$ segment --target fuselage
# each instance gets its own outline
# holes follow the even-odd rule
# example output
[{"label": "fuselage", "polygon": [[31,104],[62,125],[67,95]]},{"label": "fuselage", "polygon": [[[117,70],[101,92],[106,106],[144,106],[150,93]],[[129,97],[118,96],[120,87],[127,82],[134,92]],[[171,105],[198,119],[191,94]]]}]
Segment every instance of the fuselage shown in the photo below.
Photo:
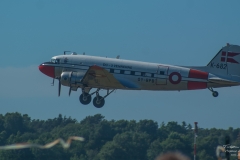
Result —
[{"label": "fuselage", "polygon": [[[88,69],[92,66],[98,66],[103,68],[113,75],[123,86],[114,88],[103,87],[101,88],[108,89],[120,89],[143,90],[186,90],[203,89],[211,87],[221,87],[230,86],[230,85],[214,83],[210,82],[209,79],[217,76],[205,71],[184,67],[164,64],[152,63],[144,62],[110,58],[90,56],[84,55],[60,55],[52,58],[51,62],[47,62],[40,65],[39,68],[42,72],[49,76],[53,78],[60,78],[63,72],[77,72],[84,76]],[[93,88],[97,88],[100,86],[87,86]],[[75,87],[82,87],[80,85]]]},{"label": "fuselage", "polygon": [[[96,108],[100,108],[104,106],[106,97],[113,93],[115,89],[132,90],[152,90],[156,91],[160,90],[169,91],[191,90],[204,89],[208,88],[212,93],[212,97],[218,97],[219,93],[212,88],[234,86],[240,85],[240,46],[227,44],[227,46],[223,47],[220,50],[206,66],[179,66],[156,63],[152,63],[119,59],[118,56],[116,59],[112,58],[80,55],[73,53],[70,55],[61,55],[53,57],[50,62],[43,63],[39,66],[39,70],[46,75],[53,78],[53,85],[54,83],[54,79],[58,79],[58,96],[60,96],[62,85],[69,87],[69,96],[71,95],[71,91],[77,91],[80,87],[82,91],[79,97],[79,101],[84,105],[88,105],[92,101]],[[100,96],[99,91],[104,88],[107,92],[105,96]],[[92,100],[92,95],[97,95]],[[92,89],[96,91],[91,92]]]}]

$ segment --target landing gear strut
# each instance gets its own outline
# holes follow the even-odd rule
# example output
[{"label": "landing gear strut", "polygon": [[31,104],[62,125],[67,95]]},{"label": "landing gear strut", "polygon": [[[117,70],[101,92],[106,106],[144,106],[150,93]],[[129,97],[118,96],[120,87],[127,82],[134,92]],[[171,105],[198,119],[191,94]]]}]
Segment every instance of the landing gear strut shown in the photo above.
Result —
[{"label": "landing gear strut", "polygon": [[113,89],[113,90],[109,92],[109,90],[107,90],[107,94],[103,97],[99,95],[99,90],[101,89],[97,89],[96,94],[96,96],[93,100],[93,105],[97,108],[102,108],[104,106],[105,102],[105,98],[112,93],[115,89]]},{"label": "landing gear strut", "polygon": [[210,88],[208,88],[212,93],[213,97],[218,97],[219,94],[216,90],[215,92],[211,86]]}]

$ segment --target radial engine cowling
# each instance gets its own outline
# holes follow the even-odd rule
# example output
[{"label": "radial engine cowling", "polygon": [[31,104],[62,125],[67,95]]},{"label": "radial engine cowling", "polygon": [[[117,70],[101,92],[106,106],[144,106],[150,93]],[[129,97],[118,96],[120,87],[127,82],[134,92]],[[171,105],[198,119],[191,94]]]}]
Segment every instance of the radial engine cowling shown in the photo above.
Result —
[{"label": "radial engine cowling", "polygon": [[61,84],[65,86],[80,87],[81,87],[82,83],[81,85],[81,81],[85,73],[79,72],[62,72],[61,77]]}]

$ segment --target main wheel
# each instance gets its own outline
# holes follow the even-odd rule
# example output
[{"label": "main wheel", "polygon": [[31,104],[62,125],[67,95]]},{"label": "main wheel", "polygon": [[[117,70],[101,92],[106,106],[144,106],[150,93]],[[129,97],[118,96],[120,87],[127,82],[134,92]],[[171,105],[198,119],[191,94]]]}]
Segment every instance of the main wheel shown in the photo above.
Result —
[{"label": "main wheel", "polygon": [[83,94],[80,95],[79,100],[83,105],[86,105],[90,103],[92,99],[91,97],[92,96],[87,93],[84,93],[84,97]]},{"label": "main wheel", "polygon": [[104,98],[100,96],[96,97],[93,99],[93,105],[97,108],[102,108],[104,106],[105,102]]},{"label": "main wheel", "polygon": [[218,95],[219,95],[217,91],[213,91],[215,92],[212,92],[213,97],[218,97]]}]

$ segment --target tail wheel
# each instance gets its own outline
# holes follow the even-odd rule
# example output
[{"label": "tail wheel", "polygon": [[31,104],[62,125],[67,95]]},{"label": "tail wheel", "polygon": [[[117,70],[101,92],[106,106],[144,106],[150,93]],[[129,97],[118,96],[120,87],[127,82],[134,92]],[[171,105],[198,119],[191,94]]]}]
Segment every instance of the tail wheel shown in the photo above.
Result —
[{"label": "tail wheel", "polygon": [[217,91],[213,91],[212,93],[213,97],[218,97],[218,95],[219,95]]},{"label": "tail wheel", "polygon": [[86,105],[90,103],[92,99],[90,94],[86,93],[85,92],[83,96],[83,94],[80,95],[79,100],[83,105]]},{"label": "tail wheel", "polygon": [[93,105],[97,108],[102,108],[103,107],[105,103],[105,99],[103,97],[99,96],[97,98],[96,96],[93,100]]}]

